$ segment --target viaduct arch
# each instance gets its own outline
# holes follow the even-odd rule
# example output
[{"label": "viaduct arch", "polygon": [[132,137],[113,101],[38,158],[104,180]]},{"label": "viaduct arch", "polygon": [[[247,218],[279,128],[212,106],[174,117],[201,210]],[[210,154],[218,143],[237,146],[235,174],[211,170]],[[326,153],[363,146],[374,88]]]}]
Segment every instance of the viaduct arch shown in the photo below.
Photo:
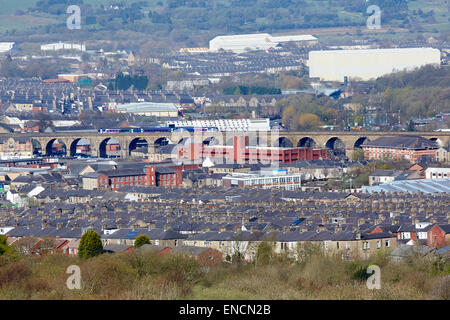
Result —
[{"label": "viaduct arch", "polygon": [[330,132],[326,131],[320,132],[279,132],[273,131],[260,133],[250,132],[218,132],[214,133],[208,132],[202,135],[197,133],[191,134],[187,132],[165,133],[112,133],[102,134],[95,132],[82,132],[46,133],[21,134],[17,133],[11,134],[0,134],[0,136],[16,138],[28,137],[34,141],[36,145],[40,145],[42,154],[47,156],[49,143],[58,141],[65,146],[67,155],[74,155],[77,143],[82,139],[88,140],[90,145],[90,154],[95,157],[99,157],[103,154],[104,141],[113,138],[117,141],[120,146],[118,153],[122,159],[130,156],[130,150],[137,141],[146,141],[149,153],[153,152],[159,147],[167,143],[177,143],[184,138],[193,138],[197,143],[206,142],[211,142],[223,144],[231,144],[233,135],[249,135],[253,145],[257,141],[263,141],[262,145],[273,146],[315,147],[320,148],[328,147],[334,149],[339,146],[345,150],[347,156],[351,156],[351,154],[355,148],[359,148],[365,141],[371,141],[379,137],[386,136],[411,135],[418,135],[436,142],[441,145],[449,145],[450,139],[450,132]]}]

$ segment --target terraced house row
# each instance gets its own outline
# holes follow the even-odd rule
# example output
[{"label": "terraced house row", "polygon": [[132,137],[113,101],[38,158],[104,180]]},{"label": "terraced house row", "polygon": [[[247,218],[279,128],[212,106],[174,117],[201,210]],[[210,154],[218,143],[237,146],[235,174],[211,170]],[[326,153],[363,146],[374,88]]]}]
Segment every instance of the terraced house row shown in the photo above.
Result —
[{"label": "terraced house row", "polygon": [[[58,198],[46,196],[46,201],[39,207],[27,205],[21,208],[0,208],[0,233],[8,236],[8,243],[20,245],[33,253],[46,240],[47,251],[61,251],[67,254],[75,255],[81,235],[90,228],[100,232],[105,248],[113,252],[131,250],[135,240],[140,234],[147,234],[156,250],[181,247],[199,247],[221,253],[224,260],[238,253],[248,260],[254,260],[258,245],[264,240],[273,243],[276,252],[285,253],[294,258],[300,258],[305,245],[316,247],[329,254],[336,253],[347,259],[368,256],[382,250],[391,250],[402,245],[433,250],[448,246],[450,239],[450,197],[446,194],[427,194],[379,193],[365,194],[313,192],[205,187],[200,190],[189,188],[166,189],[155,187],[128,187],[119,191],[83,190],[83,195],[68,190]],[[61,245],[61,239],[66,243],[62,248],[54,248],[48,243]],[[137,201],[135,197],[139,192],[141,201]]]}]

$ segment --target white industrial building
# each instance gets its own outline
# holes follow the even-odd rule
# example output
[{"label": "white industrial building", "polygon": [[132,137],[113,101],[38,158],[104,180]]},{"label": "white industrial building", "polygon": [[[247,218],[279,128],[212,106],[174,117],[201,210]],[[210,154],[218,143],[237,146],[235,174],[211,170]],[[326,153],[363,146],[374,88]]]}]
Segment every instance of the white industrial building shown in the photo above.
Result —
[{"label": "white industrial building", "polygon": [[360,80],[365,81],[377,78],[384,75],[400,71],[409,71],[429,64],[440,65],[440,50],[432,48],[396,48],[394,49],[375,49],[353,50],[336,50],[314,51],[309,52],[309,60],[308,62],[310,78],[318,78],[323,81],[337,81],[342,82],[346,79],[355,81]]},{"label": "white industrial building", "polygon": [[185,120],[175,121],[170,121],[166,122],[166,125],[173,125],[176,127],[193,127],[197,128],[212,127],[216,128],[220,131],[270,131],[270,119],[266,118],[264,119],[227,119],[205,120],[195,120],[189,121]]},{"label": "white industrial building", "polygon": [[446,178],[450,178],[450,168],[446,168],[430,167],[425,170],[425,178],[428,179],[435,179]]},{"label": "white industrial building", "polygon": [[220,50],[231,51],[235,53],[241,53],[254,50],[266,50],[277,47],[280,43],[287,42],[299,42],[305,44],[317,43],[317,38],[311,35],[298,35],[276,36],[275,37],[267,33],[261,33],[257,34],[248,34],[224,36],[218,36],[211,40],[209,44],[209,51],[216,52]]},{"label": "white industrial building", "polygon": [[69,50],[86,51],[86,48],[84,44],[65,43],[59,42],[58,43],[54,43],[41,45],[41,51],[52,51],[65,50]]},{"label": "white industrial building", "polygon": [[165,117],[178,117],[178,106],[173,103],[166,103],[144,102],[140,103],[120,104],[114,107],[118,113],[129,113],[146,116]]},{"label": "white industrial building", "polygon": [[5,53],[10,51],[14,48],[15,44],[15,42],[0,42],[0,53]]},{"label": "white industrial building", "polygon": [[272,189],[297,190],[301,188],[301,179],[302,177],[300,173],[288,173],[286,169],[268,169],[243,173],[241,172],[235,172],[222,178],[224,186],[229,187],[255,188]]}]

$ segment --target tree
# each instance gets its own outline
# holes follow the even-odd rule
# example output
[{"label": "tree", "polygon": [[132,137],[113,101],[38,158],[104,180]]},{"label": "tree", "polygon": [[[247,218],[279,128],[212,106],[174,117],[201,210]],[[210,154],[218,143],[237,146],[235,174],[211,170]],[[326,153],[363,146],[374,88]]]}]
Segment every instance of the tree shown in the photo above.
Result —
[{"label": "tree", "polygon": [[78,256],[81,258],[90,258],[98,255],[102,253],[103,251],[103,247],[100,236],[96,231],[92,230],[89,230],[85,232],[81,238],[80,243],[78,249]]},{"label": "tree", "polygon": [[303,263],[310,260],[312,258],[316,256],[323,256],[324,252],[323,253],[323,248],[318,244],[311,242],[307,242],[301,243],[300,241],[297,245],[296,251],[297,255],[297,259],[299,263]]},{"label": "tree", "polygon": [[144,234],[140,235],[136,238],[134,245],[135,248],[138,248],[144,245],[145,244],[151,244],[150,240],[148,236]]},{"label": "tree", "polygon": [[365,173],[358,176],[353,180],[353,184],[354,188],[360,188],[365,185],[369,185],[369,173]]},{"label": "tree", "polygon": [[364,152],[362,148],[358,148],[354,150],[352,154],[352,160],[355,161],[363,161],[364,159]]},{"label": "tree", "polygon": [[257,249],[256,256],[256,263],[259,265],[264,265],[268,264],[273,260],[274,254],[274,246],[272,242],[266,241],[262,241],[259,245]]},{"label": "tree", "polygon": [[8,246],[7,242],[7,238],[5,236],[1,235],[0,236],[0,256],[6,253],[10,252],[11,248]]},{"label": "tree", "polygon": [[298,119],[298,124],[300,129],[309,129],[322,125],[322,123],[317,115],[310,113],[303,113],[305,114],[301,114]]}]

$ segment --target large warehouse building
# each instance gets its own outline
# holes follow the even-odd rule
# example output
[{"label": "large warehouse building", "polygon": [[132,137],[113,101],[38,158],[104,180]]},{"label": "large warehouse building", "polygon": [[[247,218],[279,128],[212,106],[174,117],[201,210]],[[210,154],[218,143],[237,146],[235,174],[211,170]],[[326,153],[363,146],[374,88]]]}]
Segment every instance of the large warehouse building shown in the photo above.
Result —
[{"label": "large warehouse building", "polygon": [[0,42],[0,53],[5,53],[10,51],[16,46],[15,42]]},{"label": "large warehouse building", "polygon": [[59,42],[58,43],[54,43],[41,45],[41,50],[44,51],[52,51],[65,50],[69,50],[86,51],[86,48],[84,44],[65,43]]},{"label": "large warehouse building", "polygon": [[117,112],[122,113],[130,113],[138,115],[149,116],[174,118],[178,116],[178,106],[173,103],[161,103],[145,102],[140,103],[134,103],[117,105],[116,108]]},{"label": "large warehouse building", "polygon": [[375,49],[353,50],[339,50],[313,51],[309,52],[309,62],[308,62],[310,78],[319,78],[323,81],[336,81],[343,82],[346,76],[348,80],[360,80],[364,81],[374,79],[384,75],[399,71],[410,70],[429,64],[440,65],[440,50],[431,48],[396,48],[394,49]]},{"label": "large warehouse building", "polygon": [[212,52],[216,52],[222,49],[222,50],[231,51],[235,53],[241,53],[254,50],[267,50],[275,47],[284,42],[294,42],[306,45],[317,43],[317,38],[311,35],[297,35],[277,36],[273,36],[267,33],[261,33],[259,34],[249,34],[225,36],[218,36],[211,40],[209,44],[209,50]]}]

